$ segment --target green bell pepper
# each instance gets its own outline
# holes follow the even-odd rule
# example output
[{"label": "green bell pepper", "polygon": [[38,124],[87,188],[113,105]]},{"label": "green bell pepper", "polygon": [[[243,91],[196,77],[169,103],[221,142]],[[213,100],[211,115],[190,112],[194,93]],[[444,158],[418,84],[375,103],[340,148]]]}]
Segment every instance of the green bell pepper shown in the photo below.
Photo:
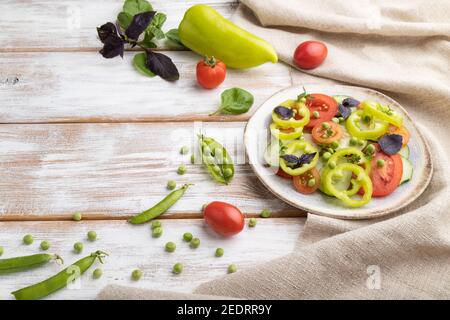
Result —
[{"label": "green bell pepper", "polygon": [[300,168],[292,168],[288,166],[286,161],[281,157],[279,163],[283,171],[288,174],[292,176],[296,176],[300,175],[313,168],[317,165],[319,157],[319,153],[315,147],[310,143],[304,140],[294,140],[289,143],[286,147],[285,154],[294,155],[299,155],[303,153],[316,153],[316,154],[311,162],[307,164],[303,164]]},{"label": "green bell pepper", "polygon": [[[372,197],[373,188],[371,179],[363,168],[355,164],[349,163],[340,164],[333,169],[325,176],[325,185],[332,195],[344,202],[347,206],[352,207],[360,207],[368,203]],[[364,194],[361,199],[354,199],[348,194],[347,190],[341,190],[337,188],[333,182],[333,179],[338,179],[344,175],[344,171],[348,171],[352,174],[356,175],[355,181],[363,188]]]},{"label": "green bell pepper", "polygon": [[363,120],[364,114],[364,110],[357,110],[350,115],[347,119],[345,125],[350,135],[356,138],[366,140],[376,140],[387,132],[388,126],[388,122],[381,121],[375,118],[371,120],[369,124],[365,123]]},{"label": "green bell pepper", "polygon": [[[275,124],[282,128],[295,128],[304,127],[310,120],[310,112],[307,106],[302,102],[297,101],[293,100],[287,100],[280,104],[280,105],[294,110],[294,115],[291,119],[285,120],[281,119],[273,110],[272,115],[272,119]],[[298,114],[303,118],[299,119],[295,119],[295,115]]]},{"label": "green bell pepper", "polygon": [[270,126],[270,130],[272,135],[276,138],[277,138],[281,140],[292,140],[297,138],[301,136],[303,132],[303,127],[291,128],[283,128],[279,127],[276,123],[272,123]]},{"label": "green bell pepper", "polygon": [[260,38],[237,26],[222,16],[214,9],[206,5],[199,4],[193,6],[186,11],[184,17],[179,26],[178,30],[180,39],[183,45],[204,56],[212,56],[224,62],[227,67],[240,69],[254,67],[267,62],[277,63],[278,59],[277,55],[271,44]]},{"label": "green bell pepper", "polygon": [[364,113],[364,114],[368,114],[373,116],[378,119],[385,122],[390,123],[398,127],[401,127],[403,123],[403,117],[399,114],[388,107],[374,102],[364,101],[360,104]]},{"label": "green bell pepper", "polygon": [[[369,175],[371,168],[370,161],[367,159],[362,151],[356,148],[350,147],[346,148],[340,149],[333,154],[328,160],[327,164],[330,162],[337,164],[348,163],[352,163],[360,165],[364,165],[365,172]],[[355,180],[351,178],[351,173],[348,177],[348,181],[350,181],[351,189],[347,189],[349,184],[343,186],[346,187],[345,193],[350,196],[355,195],[359,190],[362,186]],[[326,194],[332,196],[332,193],[327,188],[325,181],[325,177],[332,169],[327,165],[321,171],[321,181],[320,190]]]}]

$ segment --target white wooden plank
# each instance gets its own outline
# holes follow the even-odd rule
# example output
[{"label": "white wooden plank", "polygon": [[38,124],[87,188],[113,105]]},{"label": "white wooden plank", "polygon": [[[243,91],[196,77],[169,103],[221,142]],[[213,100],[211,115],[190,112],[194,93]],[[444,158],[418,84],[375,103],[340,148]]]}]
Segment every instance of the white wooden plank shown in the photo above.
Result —
[{"label": "white wooden plank", "polygon": [[[210,201],[219,200],[233,203],[247,213],[258,213],[266,207],[280,215],[290,214],[299,215],[304,213],[285,204],[276,198],[261,184],[247,163],[242,139],[245,123],[226,122],[222,123],[170,123],[98,124],[56,124],[0,125],[0,219],[69,218],[76,210],[92,218],[117,217],[123,218],[141,211],[155,204],[167,194],[166,184],[171,178],[180,183],[194,183],[181,200],[171,208],[169,214],[200,214],[202,205]],[[232,156],[236,165],[236,174],[231,184],[226,186],[214,183],[201,164],[190,165],[190,154],[183,156],[178,152],[184,144],[194,150],[197,134],[201,131],[223,143]],[[180,163],[187,164],[187,173],[181,177],[175,172]]]},{"label": "white wooden plank", "polygon": [[[282,64],[266,64],[260,67],[247,70],[229,70],[225,81],[219,88],[212,90],[201,89],[196,82],[195,67],[200,57],[192,52],[172,52],[168,53],[180,70],[180,80],[174,83],[167,82],[158,77],[148,78],[135,71],[131,63],[133,53],[126,54],[124,58],[105,59],[95,52],[62,52],[58,53],[0,53],[0,67],[1,72],[0,93],[2,100],[0,107],[0,123],[21,122],[102,122],[119,121],[123,122],[134,121],[183,121],[223,119],[230,121],[246,120],[256,110],[257,106],[277,91],[291,84],[289,68]],[[215,117],[207,116],[217,109],[220,103],[220,92],[231,87],[243,87],[255,95],[255,103],[251,111],[241,116]],[[6,77],[13,80],[17,76],[18,82],[5,82]]]},{"label": "white wooden plank", "polygon": [[[164,234],[160,239],[151,238],[149,226],[131,226],[122,221],[58,222],[0,222],[0,245],[6,249],[2,258],[39,253],[39,243],[43,240],[50,241],[52,248],[48,251],[57,253],[63,256],[67,265],[96,250],[106,250],[110,255],[102,267],[104,274],[100,280],[92,280],[92,271],[99,263],[82,276],[79,289],[65,289],[49,297],[49,299],[94,299],[97,293],[108,284],[119,284],[159,290],[173,290],[188,293],[201,283],[226,275],[227,266],[233,262],[241,270],[292,252],[295,243],[304,225],[304,218],[282,218],[278,219],[259,219],[256,228],[245,227],[244,231],[235,237],[225,239],[216,235],[200,220],[163,220]],[[43,280],[62,269],[51,262],[48,266],[23,273],[0,276],[0,299],[13,299],[10,292]],[[182,234],[188,231],[201,239],[200,247],[194,250],[181,240]],[[136,268],[140,268],[144,274],[143,278],[138,282],[131,281],[130,274]],[[35,242],[30,246],[26,246],[21,243],[22,236],[29,233],[34,234]],[[170,270],[176,262],[184,263],[184,272],[179,275],[173,275]],[[164,252],[164,244],[168,241],[175,241],[178,249],[173,253]],[[95,229],[100,239],[93,243],[86,240],[86,232]],[[81,255],[73,253],[73,244],[78,241],[84,242],[84,251]],[[216,247],[224,247],[225,255],[220,258],[213,257]]]},{"label": "white wooden plank", "polygon": [[[0,5],[0,41],[1,45],[0,51],[57,50],[80,49],[84,50],[89,49],[94,50],[101,47],[101,43],[97,40],[96,27],[109,21],[115,22],[117,14],[121,11],[123,0],[61,0],[57,1],[51,0],[1,0]],[[164,12],[167,16],[167,20],[163,28],[166,31],[177,28],[186,10],[192,5],[205,2],[200,0],[179,1],[155,0],[151,2],[156,11]],[[230,17],[236,6],[236,1],[228,0],[213,0],[205,3],[213,7],[226,17]]]}]

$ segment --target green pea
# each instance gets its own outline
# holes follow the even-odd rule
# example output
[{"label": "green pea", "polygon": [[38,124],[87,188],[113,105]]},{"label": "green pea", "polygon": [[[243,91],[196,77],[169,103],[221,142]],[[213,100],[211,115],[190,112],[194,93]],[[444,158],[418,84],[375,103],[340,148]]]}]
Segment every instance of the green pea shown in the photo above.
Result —
[{"label": "green pea", "polygon": [[318,111],[314,111],[312,114],[313,118],[317,119],[320,118],[320,115]]},{"label": "green pea", "polygon": [[327,151],[328,152],[324,152],[322,156],[324,160],[328,160],[331,156],[331,153]]},{"label": "green pea", "polygon": [[332,119],[332,123],[333,122],[337,124],[339,124],[339,119],[335,117],[333,117]]},{"label": "green pea", "polygon": [[1,245],[0,247],[0,256],[2,256],[4,252],[4,249]]},{"label": "green pea", "polygon": [[367,115],[366,114],[363,118],[363,121],[366,123],[370,123],[372,119],[371,116]]},{"label": "green pea", "polygon": [[223,173],[224,177],[227,178],[231,176],[232,176],[233,173],[231,169],[229,168],[228,168],[224,170]]},{"label": "green pea", "polygon": [[31,245],[34,241],[34,239],[32,235],[30,234],[28,234],[24,236],[23,239],[23,243],[27,245]]},{"label": "green pea", "polygon": [[189,151],[189,147],[185,146],[183,146],[180,150],[180,154],[183,154],[184,155],[188,153]]},{"label": "green pea", "polygon": [[47,241],[42,241],[40,244],[40,248],[45,251],[49,249],[50,247],[50,243]]},{"label": "green pea", "polygon": [[194,248],[198,248],[200,245],[200,239],[198,238],[193,238],[190,242],[190,247],[196,249]]},{"label": "green pea", "polygon": [[172,190],[176,188],[176,182],[173,180],[169,180],[167,183],[167,189]]},{"label": "green pea", "polygon": [[328,162],[328,166],[330,169],[334,169],[336,166],[336,162],[334,161],[330,161]]},{"label": "green pea", "polygon": [[81,213],[77,212],[73,214],[72,219],[74,221],[80,221],[82,220],[82,216]]},{"label": "green pea", "polygon": [[271,211],[267,209],[263,209],[260,214],[261,217],[264,218],[269,218],[271,215]]},{"label": "green pea", "polygon": [[81,253],[83,250],[83,243],[79,242],[76,242],[74,245],[74,251],[77,253]]},{"label": "green pea", "polygon": [[330,124],[326,122],[323,122],[322,124],[322,128],[325,129],[329,129],[330,128]]},{"label": "green pea", "polygon": [[174,274],[180,274],[183,270],[183,265],[180,263],[176,263],[173,267],[172,271],[173,271]]},{"label": "green pea", "polygon": [[365,141],[360,139],[359,140],[358,138],[357,143],[359,146],[363,146],[365,143]]},{"label": "green pea", "polygon": [[249,227],[255,227],[257,223],[257,219],[255,218],[250,218],[249,220],[249,224],[248,222]]},{"label": "green pea", "polygon": [[313,178],[312,178],[308,180],[307,185],[307,186],[311,188],[312,187],[316,184],[316,180]]},{"label": "green pea", "polygon": [[336,149],[339,147],[339,143],[337,141],[333,141],[331,144],[331,148]]},{"label": "green pea", "polygon": [[230,264],[228,267],[228,273],[235,273],[237,270],[237,266],[234,264]]},{"label": "green pea", "polygon": [[377,163],[377,167],[381,168],[384,167],[385,163],[385,160],[381,159],[379,159],[378,161],[377,159],[376,165]]},{"label": "green pea", "polygon": [[338,119],[340,124],[343,124],[345,120],[343,117],[339,117]]},{"label": "green pea", "polygon": [[152,237],[157,238],[159,238],[163,233],[163,229],[161,227],[157,227],[153,229],[152,232]]},{"label": "green pea", "polygon": [[93,272],[93,278],[96,279],[97,279],[101,278],[103,273],[102,269],[98,268],[96,268]]},{"label": "green pea", "polygon": [[195,154],[192,154],[190,160],[191,164],[195,164]]},{"label": "green pea", "polygon": [[168,252],[174,252],[176,249],[176,244],[173,242],[167,242],[165,246],[165,250]]},{"label": "green pea", "polygon": [[373,154],[375,152],[375,148],[373,144],[369,144],[366,149],[366,153],[371,154]]},{"label": "green pea", "polygon": [[358,139],[354,137],[351,137],[349,141],[349,144],[353,146],[357,145],[358,143]]},{"label": "green pea", "polygon": [[151,229],[154,230],[156,228],[160,228],[162,225],[161,221],[157,220],[153,220],[151,225]]},{"label": "green pea", "polygon": [[215,166],[212,166],[213,171],[217,174],[221,172],[219,171],[221,171],[219,166],[217,165],[213,165]]},{"label": "green pea", "polygon": [[88,231],[87,236],[88,240],[92,242],[96,240],[97,240],[97,233],[94,231]]},{"label": "green pea", "polygon": [[186,173],[186,169],[187,170],[185,165],[180,165],[177,170],[177,173],[180,175],[182,175]]},{"label": "green pea", "polygon": [[214,164],[214,157],[210,155],[206,157],[206,160],[205,160],[207,164]]},{"label": "green pea", "polygon": [[184,241],[189,242],[191,241],[193,237],[192,233],[187,232],[183,234],[183,239]]},{"label": "green pea", "polygon": [[136,281],[140,280],[143,274],[141,270],[140,269],[137,269],[133,270],[131,274],[131,278],[135,281]]},{"label": "green pea", "polygon": [[215,256],[218,257],[222,257],[224,254],[224,249],[222,248],[217,248],[215,252]]},{"label": "green pea", "polygon": [[204,144],[202,150],[203,154],[207,156],[211,155],[211,150],[207,144]]}]

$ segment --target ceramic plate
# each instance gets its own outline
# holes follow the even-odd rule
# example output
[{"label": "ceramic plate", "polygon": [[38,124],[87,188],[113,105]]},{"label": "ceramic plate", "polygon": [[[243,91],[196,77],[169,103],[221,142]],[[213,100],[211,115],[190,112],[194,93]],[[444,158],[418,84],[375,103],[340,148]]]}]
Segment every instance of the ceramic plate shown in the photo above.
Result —
[{"label": "ceramic plate", "polygon": [[251,118],[246,126],[244,140],[250,164],[258,177],[266,187],[280,199],[296,207],[315,214],[344,219],[365,219],[383,216],[404,207],[416,199],[425,189],[430,181],[433,172],[429,148],[424,139],[406,112],[397,102],[383,94],[376,91],[364,88],[348,86],[336,86],[304,85],[306,91],[310,93],[323,93],[331,96],[336,95],[344,95],[351,96],[359,100],[373,100],[385,105],[389,105],[393,109],[400,112],[404,115],[404,124],[410,132],[411,136],[409,144],[410,152],[410,160],[414,168],[412,180],[399,186],[393,193],[386,197],[380,198],[373,198],[369,204],[359,208],[350,208],[342,206],[341,202],[333,197],[329,197],[319,192],[309,195],[304,195],[296,192],[292,185],[291,181],[281,178],[274,174],[273,168],[269,168],[265,165],[264,154],[270,134],[268,128],[271,121],[271,111],[282,102],[288,99],[293,99],[303,91],[303,86],[290,87],[277,93],[264,102]]}]

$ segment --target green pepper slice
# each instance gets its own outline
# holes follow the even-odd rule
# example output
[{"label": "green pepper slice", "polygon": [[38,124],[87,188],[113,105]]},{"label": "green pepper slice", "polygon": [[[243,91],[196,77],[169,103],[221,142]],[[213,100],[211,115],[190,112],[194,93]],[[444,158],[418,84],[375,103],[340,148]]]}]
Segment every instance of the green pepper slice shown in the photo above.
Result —
[{"label": "green pepper slice", "polygon": [[[363,168],[355,164],[349,163],[340,164],[330,171],[325,177],[325,185],[332,195],[341,200],[345,204],[350,207],[354,208],[363,206],[371,200],[372,196],[373,188],[371,179]],[[342,177],[344,171],[349,171],[357,177],[354,180],[364,189],[364,194],[361,199],[353,199],[347,192],[347,190],[341,190],[337,188],[333,182],[333,179],[337,178]]]},{"label": "green pepper slice", "polygon": [[295,176],[300,175],[313,168],[317,165],[319,157],[319,153],[317,149],[310,143],[304,140],[294,140],[288,144],[286,149],[285,154],[295,155],[305,153],[316,153],[316,154],[311,162],[307,164],[303,164],[300,168],[292,168],[288,166],[286,161],[282,158],[280,158],[280,166],[284,172],[290,175]]},{"label": "green pepper slice", "polygon": [[388,107],[375,102],[363,101],[361,104],[362,109],[365,114],[373,115],[376,118],[380,120],[394,125],[398,127],[401,127],[403,123],[403,117],[399,114]]},{"label": "green pepper slice", "polygon": [[[367,159],[362,151],[356,148],[352,147],[340,149],[333,154],[328,160],[327,164],[333,162],[336,164],[349,163],[353,163],[359,165],[364,165],[365,172],[369,175],[371,168],[370,161]],[[321,170],[321,183],[320,190],[326,194],[331,196],[332,194],[327,188],[325,184],[325,177],[332,169],[326,166]],[[361,186],[355,179],[350,179],[352,188],[345,191],[349,196],[355,195],[359,190]]]},{"label": "green pepper slice", "polygon": [[[272,135],[276,138],[280,139],[281,140],[292,140],[297,138],[301,136],[303,132],[303,127],[291,128],[283,128],[279,127],[276,123],[272,123],[270,126],[270,130]],[[288,133],[287,129],[291,129]]]},{"label": "green pepper slice", "polygon": [[[286,120],[282,119],[273,111],[272,114],[272,119],[275,124],[282,128],[294,128],[303,127],[309,122],[310,118],[310,113],[308,108],[302,100],[298,101],[294,100],[287,100],[280,104],[280,105],[294,110],[294,116],[291,118]],[[302,118],[300,119],[296,119],[296,115],[300,115]]]},{"label": "green pepper slice", "polygon": [[345,124],[346,128],[350,134],[353,137],[365,140],[376,140],[380,137],[385,134],[388,128],[388,123],[375,118],[371,120],[369,124],[364,123],[363,119],[364,115],[364,110],[357,110],[350,115],[347,119]]}]

